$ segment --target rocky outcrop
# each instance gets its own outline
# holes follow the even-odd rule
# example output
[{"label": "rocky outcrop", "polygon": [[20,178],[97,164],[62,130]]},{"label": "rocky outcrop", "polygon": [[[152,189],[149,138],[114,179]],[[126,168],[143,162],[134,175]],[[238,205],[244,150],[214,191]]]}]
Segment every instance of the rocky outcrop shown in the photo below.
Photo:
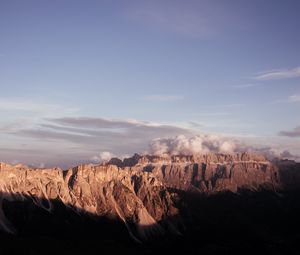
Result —
[{"label": "rocky outcrop", "polygon": [[163,183],[151,173],[136,171],[132,169],[125,171],[114,165],[104,166],[83,165],[64,171],[60,169],[32,169],[25,166],[13,166],[1,163],[0,168],[0,228],[7,232],[15,232],[13,224],[8,221],[2,206],[4,200],[11,201],[17,201],[31,199],[34,204],[50,213],[55,211],[55,207],[51,201],[58,201],[66,207],[74,211],[79,214],[87,214],[99,217],[107,217],[122,221],[126,226],[131,237],[137,241],[141,241],[164,234],[165,229],[158,223],[165,219],[170,218],[177,213],[169,194]]},{"label": "rocky outcrop", "polygon": [[228,190],[236,193],[240,189],[245,189],[256,190],[260,188],[276,189],[280,187],[280,182],[277,167],[271,164],[264,156],[246,153],[240,154],[215,154],[201,155],[161,157],[162,156],[141,156],[135,155],[130,159],[125,159],[120,166],[127,166],[127,164],[137,171],[150,172],[159,178],[167,187],[186,191],[191,190],[197,191],[203,193],[214,193]]}]

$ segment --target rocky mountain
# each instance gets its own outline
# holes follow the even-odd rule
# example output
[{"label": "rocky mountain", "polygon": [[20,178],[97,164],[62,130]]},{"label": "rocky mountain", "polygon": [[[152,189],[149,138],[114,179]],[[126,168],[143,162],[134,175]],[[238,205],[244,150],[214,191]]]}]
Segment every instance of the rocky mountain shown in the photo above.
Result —
[{"label": "rocky mountain", "polygon": [[136,171],[141,172],[151,172],[169,188],[184,190],[193,190],[204,193],[214,193],[222,191],[228,191],[236,192],[240,189],[245,189],[256,190],[263,187],[274,190],[280,188],[279,169],[263,156],[249,153],[230,155],[220,154],[201,155],[183,156],[167,156],[163,157],[155,156],[140,156],[137,154],[130,158],[120,161],[116,159],[112,159],[107,165],[114,164],[124,168],[130,167]]},{"label": "rocky mountain", "polygon": [[[221,234],[227,227],[229,214],[236,215],[229,227],[243,226],[249,231],[247,223],[255,217],[260,220],[264,212],[270,211],[270,215],[281,212],[281,203],[288,209],[290,205],[280,200],[287,190],[296,190],[300,183],[299,172],[299,164],[291,161],[282,161],[270,162],[264,156],[246,153],[230,155],[220,154],[180,156],[166,156],[138,155],[122,160],[115,158],[100,165],[83,165],[64,170],[58,168],[48,169],[38,169],[25,166],[0,163],[0,233],[9,233],[15,235],[41,234],[59,236],[63,234],[68,237],[79,231],[87,231],[103,238],[116,239],[127,235],[135,243],[146,243],[159,241],[165,238],[178,239],[192,235],[187,239],[195,241],[195,236],[202,236],[203,231],[209,232],[217,230]],[[262,209],[257,203],[268,207]],[[239,234],[229,232],[239,238]],[[223,241],[224,236],[218,238]]]},{"label": "rocky mountain", "polygon": [[164,233],[164,229],[157,223],[167,217],[171,217],[177,213],[177,209],[174,206],[169,193],[165,185],[155,176],[151,173],[129,169],[125,170],[113,165],[103,166],[83,165],[64,171],[58,168],[52,169],[33,169],[22,166],[13,166],[1,163],[0,168],[0,225],[1,229],[7,232],[14,233],[17,231],[12,224],[8,220],[3,209],[3,202],[31,199],[34,205],[50,213],[57,210],[51,201],[60,202],[63,206],[80,214],[88,214],[99,217],[103,216],[113,218],[122,221],[127,228],[130,235],[135,241],[147,240],[151,235],[158,236]]}]

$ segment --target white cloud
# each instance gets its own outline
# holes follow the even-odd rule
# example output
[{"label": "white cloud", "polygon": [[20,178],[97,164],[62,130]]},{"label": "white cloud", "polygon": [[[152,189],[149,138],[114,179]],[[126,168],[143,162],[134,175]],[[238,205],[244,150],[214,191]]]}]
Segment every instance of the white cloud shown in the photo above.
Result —
[{"label": "white cloud", "polygon": [[[19,138],[28,139],[34,141],[42,141],[50,147],[54,146],[61,156],[69,152],[64,149],[60,149],[61,145],[67,145],[70,147],[75,148],[70,151],[82,154],[83,156],[75,159],[88,159],[93,155],[97,155],[91,160],[98,161],[104,158],[105,154],[98,155],[98,151],[109,152],[116,155],[131,154],[145,151],[149,142],[154,138],[172,136],[180,134],[191,134],[191,130],[173,125],[168,125],[149,122],[145,122],[136,120],[114,120],[101,118],[81,117],[69,117],[65,118],[46,119],[48,123],[42,122],[32,127],[22,127],[14,132],[6,133]],[[62,164],[65,158],[61,158]],[[86,153],[90,154],[86,158]]]},{"label": "white cloud", "polygon": [[291,95],[290,97],[289,95],[288,101],[291,102],[300,102],[300,95]]},{"label": "white cloud", "polygon": [[231,139],[222,137],[215,135],[202,134],[189,138],[183,135],[181,135],[171,138],[164,138],[154,139],[150,144],[150,152],[154,154],[168,154],[172,155],[185,154],[187,155],[200,153],[204,154],[213,152],[218,153],[233,153],[236,148],[236,143]]},{"label": "white cloud", "polygon": [[177,137],[153,139],[150,143],[150,153],[157,155],[161,155],[165,154],[172,155],[188,155],[197,154],[220,153],[233,153],[252,152],[264,155],[270,159],[277,158],[300,159],[300,156],[292,154],[288,150],[267,146],[262,147],[249,145],[242,142],[234,138],[208,134],[202,134],[191,137],[188,137],[183,135],[175,136]]},{"label": "white cloud", "polygon": [[116,156],[112,153],[107,151],[104,151],[102,152],[98,155],[92,157],[91,160],[96,163],[99,163],[104,161],[108,161],[112,158]]},{"label": "white cloud", "polygon": [[[52,165],[56,165],[67,167],[80,163],[92,161],[96,163],[106,160],[115,155],[119,155],[141,153],[147,150],[149,142],[151,141],[149,153],[160,154],[166,153],[175,154],[210,153],[210,152],[223,153],[229,153],[247,151],[254,151],[261,152],[265,154],[274,155],[273,147],[260,148],[246,145],[234,138],[217,135],[206,134],[194,135],[199,132],[188,127],[184,128],[180,126],[134,120],[114,120],[101,118],[81,117],[52,118],[44,119],[32,126],[27,126],[21,125],[17,128],[14,126],[1,127],[2,134],[19,142],[23,141],[31,145],[29,147],[20,147],[20,145],[13,146],[11,151],[7,147],[0,150],[3,161],[17,158],[22,162],[29,164],[44,162],[47,166]],[[192,123],[194,127],[198,127],[198,123]],[[91,158],[91,154],[96,156]],[[231,137],[237,137],[236,134]],[[280,155],[280,151],[276,154]]]},{"label": "white cloud", "polygon": [[254,77],[257,80],[269,80],[284,79],[291,78],[300,77],[300,67],[295,67],[297,68],[290,69],[274,70],[261,73]]},{"label": "white cloud", "polygon": [[162,101],[160,102],[169,101],[174,101],[183,100],[184,98],[183,96],[175,95],[147,95],[149,96],[145,96],[144,99],[148,101]]}]

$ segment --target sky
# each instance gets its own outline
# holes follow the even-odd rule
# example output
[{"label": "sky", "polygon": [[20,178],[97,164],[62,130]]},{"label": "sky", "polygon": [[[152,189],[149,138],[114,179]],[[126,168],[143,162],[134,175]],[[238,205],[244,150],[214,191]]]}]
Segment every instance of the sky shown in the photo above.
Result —
[{"label": "sky", "polygon": [[0,0],[0,161],[29,164],[37,166],[55,166],[68,167],[83,162],[96,162],[114,156],[123,157],[135,153],[163,153],[171,151],[175,153],[228,152],[251,149],[298,159],[300,154],[300,0],[253,0],[249,1],[235,0],[162,0],[158,1],[128,0],[88,0]]}]

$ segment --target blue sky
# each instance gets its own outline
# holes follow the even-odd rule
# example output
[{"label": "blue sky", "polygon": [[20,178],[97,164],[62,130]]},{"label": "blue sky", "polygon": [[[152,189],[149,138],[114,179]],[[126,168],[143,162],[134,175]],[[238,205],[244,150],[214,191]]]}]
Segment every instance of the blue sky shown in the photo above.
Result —
[{"label": "blue sky", "polygon": [[37,0],[18,1],[0,0],[0,142],[1,161],[67,166],[95,158],[107,151],[119,156],[148,150],[151,139],[171,137],[182,134],[188,137],[200,134],[210,134],[238,139],[252,146],[273,148],[280,151],[288,150],[291,154],[300,155],[300,32],[300,2],[296,0],[239,1],[235,0],[189,1],[97,1]]}]

